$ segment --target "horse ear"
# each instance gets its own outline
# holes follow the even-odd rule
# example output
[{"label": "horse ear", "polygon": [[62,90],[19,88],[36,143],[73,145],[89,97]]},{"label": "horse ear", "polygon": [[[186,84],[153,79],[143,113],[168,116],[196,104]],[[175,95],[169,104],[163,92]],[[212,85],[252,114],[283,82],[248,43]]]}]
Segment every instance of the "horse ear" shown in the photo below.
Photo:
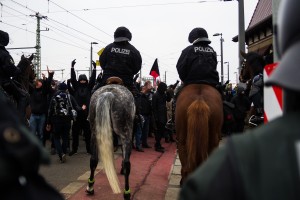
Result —
[{"label": "horse ear", "polygon": [[29,58],[29,59],[31,62],[34,58],[34,54],[32,54]]},{"label": "horse ear", "polygon": [[21,57],[21,59],[24,59],[25,58],[24,53]]}]

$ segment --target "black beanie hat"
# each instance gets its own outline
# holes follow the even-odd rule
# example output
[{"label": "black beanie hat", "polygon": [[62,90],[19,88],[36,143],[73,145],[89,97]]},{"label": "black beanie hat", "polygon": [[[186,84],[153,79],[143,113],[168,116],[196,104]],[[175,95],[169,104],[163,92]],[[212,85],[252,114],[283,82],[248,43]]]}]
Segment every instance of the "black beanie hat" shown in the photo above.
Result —
[{"label": "black beanie hat", "polygon": [[0,31],[0,46],[7,46],[9,42],[9,34],[8,33],[1,30]]},{"label": "black beanie hat", "polygon": [[59,90],[66,91],[68,88],[67,84],[64,83],[66,82],[63,82],[59,84],[58,88]]}]

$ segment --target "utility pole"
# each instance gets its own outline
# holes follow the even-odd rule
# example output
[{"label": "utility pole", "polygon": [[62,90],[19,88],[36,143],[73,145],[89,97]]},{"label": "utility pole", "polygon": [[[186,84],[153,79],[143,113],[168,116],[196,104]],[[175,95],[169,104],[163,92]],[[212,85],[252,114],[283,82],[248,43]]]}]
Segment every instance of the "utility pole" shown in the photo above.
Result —
[{"label": "utility pole", "polygon": [[212,35],[215,36],[220,36],[220,43],[221,57],[221,82],[222,84],[224,83],[224,79],[223,64],[223,44],[224,40],[222,36],[222,33],[216,33]]},{"label": "utility pole", "polygon": [[244,60],[240,52],[241,51],[245,52],[245,27],[244,10],[244,0],[238,0],[238,6],[239,30],[238,37],[239,49],[238,53],[239,57],[239,65],[238,72],[240,76],[241,70],[242,61]]},{"label": "utility pole", "polygon": [[37,19],[36,39],[36,53],[34,59],[35,70],[37,75],[37,78],[40,78],[41,74],[41,50],[40,35],[40,31],[49,31],[48,27],[46,30],[40,30],[40,20],[43,19],[47,19],[47,16],[44,16],[37,12],[35,15],[29,15],[32,17],[36,17]]},{"label": "utility pole", "polygon": [[273,57],[274,63],[278,61],[278,56],[277,52],[279,51],[277,51],[278,45],[276,39],[275,34],[277,34],[277,20],[279,4],[280,4],[281,0],[272,0],[272,11],[273,15],[272,13],[273,27]]}]

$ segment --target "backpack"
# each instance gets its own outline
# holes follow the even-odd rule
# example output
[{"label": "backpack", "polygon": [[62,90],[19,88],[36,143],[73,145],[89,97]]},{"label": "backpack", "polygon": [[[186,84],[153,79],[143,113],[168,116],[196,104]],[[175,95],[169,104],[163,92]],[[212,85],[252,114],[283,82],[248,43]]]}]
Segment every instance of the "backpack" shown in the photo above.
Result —
[{"label": "backpack", "polygon": [[67,93],[61,91],[55,95],[54,100],[54,115],[59,116],[71,116],[72,114],[71,112],[72,106]]}]

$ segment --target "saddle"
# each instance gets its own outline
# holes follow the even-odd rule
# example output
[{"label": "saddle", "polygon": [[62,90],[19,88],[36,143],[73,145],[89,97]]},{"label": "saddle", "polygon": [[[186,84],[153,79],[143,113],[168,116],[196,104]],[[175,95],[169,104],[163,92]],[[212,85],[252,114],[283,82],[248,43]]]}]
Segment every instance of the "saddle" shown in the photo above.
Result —
[{"label": "saddle", "polygon": [[113,77],[108,78],[106,81],[106,85],[114,84],[123,85],[124,85],[123,80],[121,78],[113,76]]}]

